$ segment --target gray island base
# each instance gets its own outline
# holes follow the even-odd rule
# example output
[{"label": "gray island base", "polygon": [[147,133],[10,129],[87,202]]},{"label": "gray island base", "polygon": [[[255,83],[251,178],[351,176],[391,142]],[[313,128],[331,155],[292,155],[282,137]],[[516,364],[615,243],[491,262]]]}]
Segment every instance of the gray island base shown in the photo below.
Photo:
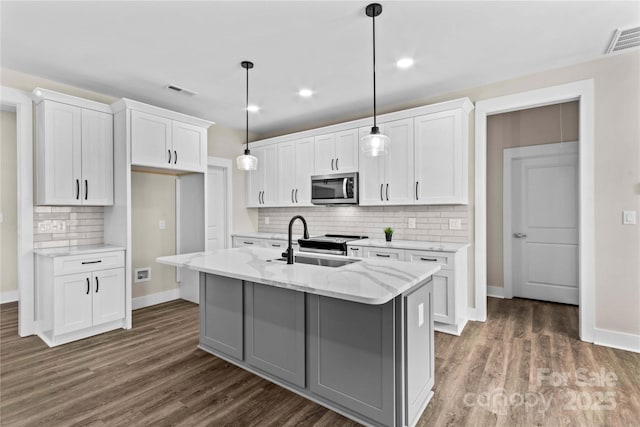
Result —
[{"label": "gray island base", "polygon": [[[243,248],[159,258],[158,262],[200,271],[200,348],[208,352],[365,425],[374,426],[414,426],[433,395],[434,373],[432,275],[439,267],[406,272],[406,263],[363,261],[336,268],[297,264],[289,265],[271,262],[278,252],[269,249]],[[384,286],[391,297],[385,302],[372,304],[341,298],[322,295],[324,286],[330,287],[330,279],[320,277],[341,274],[347,276],[367,272],[363,279],[371,280],[370,288]],[[252,259],[237,275],[226,271],[234,263],[244,256]],[[300,279],[308,276],[326,282],[319,291]],[[359,289],[353,299],[360,300],[369,298],[359,283],[353,283]],[[276,285],[278,274],[285,274],[281,286]],[[340,292],[345,292],[344,283],[337,283]],[[410,286],[399,285],[403,280]],[[255,280],[247,280],[253,273]]]}]

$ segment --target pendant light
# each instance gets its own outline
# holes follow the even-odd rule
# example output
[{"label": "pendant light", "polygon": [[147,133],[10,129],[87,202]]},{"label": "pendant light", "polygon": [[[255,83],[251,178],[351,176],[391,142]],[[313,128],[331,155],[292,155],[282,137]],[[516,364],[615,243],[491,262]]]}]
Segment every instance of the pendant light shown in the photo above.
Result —
[{"label": "pendant light", "polygon": [[375,46],[375,18],[382,13],[382,6],[377,3],[372,3],[367,6],[365,10],[367,16],[372,18],[373,26],[373,113],[374,122],[370,134],[369,134],[361,138],[361,147],[363,152],[369,156],[378,156],[387,154],[390,141],[389,137],[380,133],[379,129],[376,122],[376,66],[375,55],[376,51]]},{"label": "pendant light", "polygon": [[249,127],[249,105],[248,101],[249,97],[249,69],[253,69],[254,65],[251,61],[242,61],[241,65],[246,71],[246,144],[246,148],[243,155],[238,156],[236,160],[238,169],[248,171],[257,170],[258,158],[250,154],[248,137]]}]

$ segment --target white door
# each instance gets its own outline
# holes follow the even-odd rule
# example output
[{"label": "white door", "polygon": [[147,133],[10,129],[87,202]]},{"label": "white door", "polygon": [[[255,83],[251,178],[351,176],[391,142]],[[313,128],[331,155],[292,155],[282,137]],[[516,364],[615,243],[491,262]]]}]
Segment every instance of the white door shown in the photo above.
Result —
[{"label": "white door", "polygon": [[229,197],[227,193],[229,168],[209,165],[208,169],[207,178],[207,195],[206,199],[207,207],[207,219],[206,224],[207,228],[206,235],[206,250],[210,251],[218,249],[224,249],[228,247],[228,237],[229,233],[227,220]]},{"label": "white door", "polygon": [[335,163],[336,159],[335,146],[335,134],[327,134],[314,137],[315,153],[314,158],[315,160],[314,175],[324,175],[334,173],[336,172]]},{"label": "white door", "polygon": [[94,272],[92,276],[93,281],[92,285],[93,297],[93,326],[125,318],[125,290],[124,267]]},{"label": "white door", "polygon": [[[302,205],[311,206],[311,177],[314,173],[314,138],[303,139],[296,141],[295,150],[295,161],[294,198],[295,204],[299,206]],[[283,166],[281,162],[281,170]]]},{"label": "white door", "polygon": [[85,328],[92,327],[92,293],[91,273],[81,273],[83,274],[68,275],[55,277],[54,282],[54,326],[55,334],[62,334]]},{"label": "white door", "polygon": [[359,137],[358,128],[340,132],[335,134],[335,170],[341,173],[354,172],[358,172],[358,159]]},{"label": "white door", "polygon": [[578,259],[579,250],[578,233],[579,218],[578,194],[578,143],[568,143],[529,147],[534,152],[525,149],[522,156],[511,159],[511,229],[505,237],[511,239],[512,257],[513,296],[578,305],[579,292]]},{"label": "white door", "polygon": [[82,109],[82,205],[113,205],[113,118],[111,114],[84,109]]},{"label": "white door", "polygon": [[135,165],[169,168],[173,167],[174,156],[172,146],[172,120],[162,117],[133,110],[131,114],[132,123],[131,128],[132,139],[131,146],[131,163]]},{"label": "white door", "polygon": [[206,129],[193,125],[173,120],[172,125],[172,146],[173,152],[172,163],[174,168],[187,171],[204,172],[206,168],[207,156],[207,136]]}]

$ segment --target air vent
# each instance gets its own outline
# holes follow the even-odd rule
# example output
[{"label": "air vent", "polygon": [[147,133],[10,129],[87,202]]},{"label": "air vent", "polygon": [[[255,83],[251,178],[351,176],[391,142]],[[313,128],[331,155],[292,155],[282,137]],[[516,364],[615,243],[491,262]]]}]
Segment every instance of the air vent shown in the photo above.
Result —
[{"label": "air vent", "polygon": [[167,89],[180,93],[193,96],[198,94],[198,93],[189,89],[176,85],[172,84],[168,84],[166,87]]},{"label": "air vent", "polygon": [[617,29],[606,53],[611,53],[616,52],[621,50],[635,47],[640,46],[640,27],[636,27],[634,28],[630,28],[623,30]]}]

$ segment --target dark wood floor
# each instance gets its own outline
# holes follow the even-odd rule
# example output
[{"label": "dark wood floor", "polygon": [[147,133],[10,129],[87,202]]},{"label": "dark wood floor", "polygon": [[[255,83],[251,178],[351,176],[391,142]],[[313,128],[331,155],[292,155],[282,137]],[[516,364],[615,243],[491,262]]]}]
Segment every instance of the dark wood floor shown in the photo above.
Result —
[{"label": "dark wood floor", "polygon": [[[198,311],[195,305],[182,300],[134,311],[134,328],[128,331],[120,330],[51,349],[36,337],[19,338],[17,334],[17,304],[0,305],[0,423],[4,426],[58,426],[77,425],[104,426],[171,425],[194,426],[202,425],[267,426],[293,425],[314,426],[350,426],[356,424],[324,408],[197,349],[198,333]],[[419,422],[419,426],[520,426],[524,425],[627,426],[640,424],[640,355],[584,343],[577,339],[577,307],[515,299],[507,300],[489,299],[488,322],[469,322],[461,337],[436,333],[436,374],[435,395]],[[615,383],[582,385],[579,381],[603,373],[617,376]]]}]

